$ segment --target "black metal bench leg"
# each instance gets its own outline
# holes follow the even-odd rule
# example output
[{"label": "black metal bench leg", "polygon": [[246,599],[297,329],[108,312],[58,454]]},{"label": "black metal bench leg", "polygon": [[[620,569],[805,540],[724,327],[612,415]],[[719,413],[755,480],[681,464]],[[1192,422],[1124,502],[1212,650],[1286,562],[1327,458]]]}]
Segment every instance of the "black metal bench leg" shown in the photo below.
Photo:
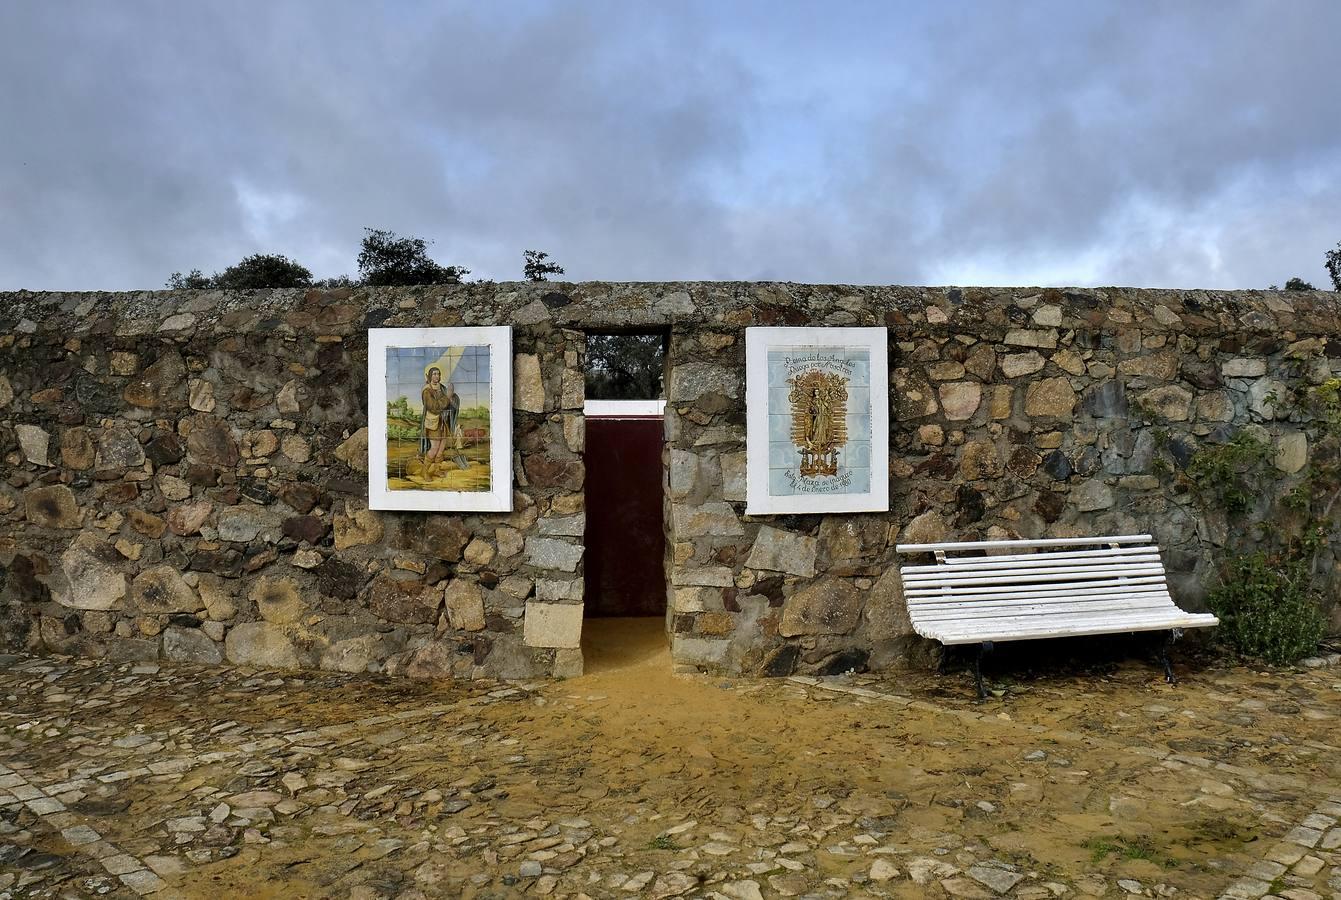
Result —
[{"label": "black metal bench leg", "polygon": [[1174,642],[1183,635],[1182,629],[1171,629],[1167,633],[1160,650],[1160,660],[1164,669],[1166,682],[1170,684],[1176,684],[1177,680],[1171,664],[1170,653]]},{"label": "black metal bench leg", "polygon": [[991,651],[993,646],[991,642],[985,642],[980,644],[974,657],[973,664],[973,671],[977,696],[980,702],[986,700],[987,696],[984,686],[981,671],[981,663],[985,654]]}]

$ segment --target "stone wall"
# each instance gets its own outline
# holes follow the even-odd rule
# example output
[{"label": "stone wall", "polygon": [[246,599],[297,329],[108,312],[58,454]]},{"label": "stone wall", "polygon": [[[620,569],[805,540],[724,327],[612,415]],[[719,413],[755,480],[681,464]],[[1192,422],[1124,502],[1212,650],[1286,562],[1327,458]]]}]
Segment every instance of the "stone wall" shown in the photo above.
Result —
[{"label": "stone wall", "polygon": [[[1290,392],[1341,373],[1341,297],[1332,293],[888,288],[720,283],[480,285],[420,289],[0,295],[0,449],[7,471],[0,493],[0,644],[69,653],[449,676],[531,677],[581,672],[584,329],[669,328],[666,501],[668,624],[675,662],[686,667],[749,673],[832,672],[920,663],[929,648],[911,634],[895,574],[894,541],[1153,531],[1163,545],[1178,600],[1194,610],[1222,552],[1231,525],[1193,501],[1181,471],[1197,447],[1251,427],[1275,444],[1281,493],[1303,476],[1317,431]],[[507,514],[378,513],[366,509],[366,328],[455,325],[514,325],[514,512]],[[745,516],[744,327],[800,324],[890,327],[891,510],[882,514]],[[1336,560],[1328,556],[1326,577],[1335,586]]]}]

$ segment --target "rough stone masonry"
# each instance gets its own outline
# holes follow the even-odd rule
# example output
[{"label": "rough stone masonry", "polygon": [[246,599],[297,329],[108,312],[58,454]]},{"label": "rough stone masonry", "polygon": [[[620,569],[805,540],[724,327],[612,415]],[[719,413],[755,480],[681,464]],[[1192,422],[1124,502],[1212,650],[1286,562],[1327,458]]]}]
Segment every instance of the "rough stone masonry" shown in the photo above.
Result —
[{"label": "rough stone masonry", "polygon": [[[1197,448],[1250,428],[1273,445],[1280,496],[1302,479],[1320,431],[1302,406],[1282,399],[1341,372],[1341,296],[1335,293],[816,286],[768,283],[478,284],[445,287],[314,290],[0,294],[1,646],[125,659],[388,672],[416,677],[526,677],[580,673],[584,494],[583,421],[585,330],[648,329],[669,331],[666,431],[667,624],[675,663],[710,671],[775,675],[890,668],[923,662],[927,647],[911,633],[895,572],[894,541],[1055,536],[1151,531],[1161,541],[1178,602],[1197,609],[1235,524],[1193,503],[1179,474]],[[492,325],[514,326],[514,512],[503,514],[378,513],[367,509],[366,331],[369,327]],[[752,325],[889,326],[891,509],[883,514],[745,516],[744,329]],[[1329,555],[1324,574],[1334,588],[1338,561]]]}]

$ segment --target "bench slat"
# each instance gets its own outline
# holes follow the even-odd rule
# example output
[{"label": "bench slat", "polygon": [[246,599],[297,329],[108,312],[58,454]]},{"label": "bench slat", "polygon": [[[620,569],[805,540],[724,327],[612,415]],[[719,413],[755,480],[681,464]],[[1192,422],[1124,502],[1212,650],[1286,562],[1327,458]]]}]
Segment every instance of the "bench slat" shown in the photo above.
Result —
[{"label": "bench slat", "polygon": [[998,573],[1007,574],[1030,569],[1048,570],[1052,571],[1070,569],[1091,569],[1099,571],[1122,566],[1160,564],[1160,557],[1153,553],[1129,557],[1111,558],[1103,560],[1074,560],[1033,562],[1017,561],[986,565],[962,566],[905,566],[900,570],[903,577],[929,580],[937,578],[951,578],[965,575]]},{"label": "bench slat", "polygon": [[1043,639],[1064,636],[1083,636],[1178,628],[1208,627],[1219,624],[1214,615],[1183,613],[1158,619],[1151,617],[1128,619],[1104,618],[1088,623],[1068,623],[1067,628],[1045,627],[1024,628],[1016,631],[997,631],[992,633],[970,634],[930,629],[917,631],[923,636],[938,640],[946,644],[968,644],[992,641]]},{"label": "bench slat", "polygon": [[1044,604],[1024,604],[1016,606],[973,606],[967,609],[921,609],[917,620],[927,622],[971,622],[1005,621],[1018,616],[1050,616],[1059,622],[1100,613],[1134,613],[1149,610],[1168,610],[1174,603],[1162,594],[1151,594],[1151,596],[1107,597],[1103,600],[1055,601]]},{"label": "bench slat", "polygon": [[943,601],[950,602],[962,602],[976,600],[986,601],[1013,597],[1058,596],[1100,594],[1114,590],[1145,590],[1152,587],[1167,591],[1163,576],[1152,575],[1138,577],[1088,581],[1081,583],[1057,583],[1032,586],[1014,585],[993,585],[950,588],[923,587],[907,589],[904,597],[909,604]]},{"label": "bench slat", "polygon": [[1161,563],[1151,563],[1106,567],[1067,567],[1022,569],[999,573],[985,573],[975,572],[935,574],[930,573],[909,575],[904,578],[905,584],[918,587],[967,585],[985,583],[1034,583],[1040,581],[1081,581],[1085,575],[1092,578],[1122,575],[1141,575],[1164,574],[1164,569]]},{"label": "bench slat", "polygon": [[1128,556],[1158,553],[1158,546],[1132,546],[1091,550],[1065,550],[1053,552],[1048,551],[1019,554],[994,554],[986,556],[947,557],[944,562],[931,566],[906,566],[902,568],[934,568],[947,565],[956,567],[975,564],[981,562],[995,562],[1064,559],[1084,559]]},{"label": "bench slat", "polygon": [[993,541],[949,542],[918,544],[896,544],[896,553],[909,553],[960,550],[1039,547],[1048,546],[1095,546],[1116,543],[1153,543],[1153,538],[1150,534],[1114,536]]},{"label": "bench slat", "polygon": [[1011,609],[1033,604],[1052,605],[1074,603],[1102,602],[1111,599],[1157,597],[1172,604],[1171,597],[1162,585],[1145,585],[1124,589],[1116,588],[1087,594],[1061,593],[1039,597],[1022,594],[1002,599],[997,597],[973,598],[962,600],[926,598],[915,604],[919,616],[935,615],[943,611],[956,611],[966,614],[981,609],[1002,611],[996,614],[1003,614]]},{"label": "bench slat", "polygon": [[1036,554],[1019,557],[977,557],[963,560],[947,559],[944,564],[903,566],[900,571],[910,574],[950,573],[977,570],[1001,570],[1032,567],[1042,568],[1075,565],[1095,566],[1118,565],[1135,562],[1159,561],[1159,553],[1153,548],[1124,551],[1119,555],[1098,557],[1069,554],[1064,555]]}]

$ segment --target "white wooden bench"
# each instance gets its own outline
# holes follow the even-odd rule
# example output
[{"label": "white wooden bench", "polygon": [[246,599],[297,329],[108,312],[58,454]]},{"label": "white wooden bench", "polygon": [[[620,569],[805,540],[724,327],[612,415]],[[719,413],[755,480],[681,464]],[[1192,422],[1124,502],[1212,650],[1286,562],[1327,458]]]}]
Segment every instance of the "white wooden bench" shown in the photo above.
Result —
[{"label": "white wooden bench", "polygon": [[898,554],[934,553],[935,564],[901,566],[900,573],[912,627],[918,634],[948,645],[979,644],[974,663],[975,684],[982,699],[981,656],[996,642],[1161,630],[1169,633],[1160,655],[1168,682],[1175,681],[1167,650],[1184,629],[1218,625],[1215,615],[1187,613],[1171,599],[1158,547],[1149,534],[1119,536],[1030,540],[959,542],[896,545]]}]

